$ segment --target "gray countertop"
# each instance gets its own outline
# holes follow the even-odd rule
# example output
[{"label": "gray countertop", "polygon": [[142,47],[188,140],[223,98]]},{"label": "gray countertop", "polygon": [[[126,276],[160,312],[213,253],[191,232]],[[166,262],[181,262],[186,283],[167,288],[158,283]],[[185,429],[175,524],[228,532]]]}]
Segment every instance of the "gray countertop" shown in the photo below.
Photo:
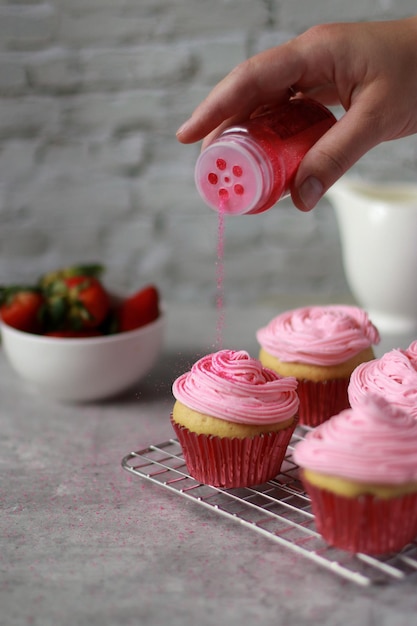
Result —
[{"label": "gray countertop", "polygon": [[[7,626],[34,625],[45,626],[128,625],[170,626],[225,624],[229,626],[251,624],[285,626],[296,624],[406,626],[417,622],[416,578],[383,586],[358,587],[241,525],[122,470],[120,462],[125,454],[165,440],[172,436],[169,420],[172,380],[202,354],[215,347],[216,311],[174,307],[167,314],[167,336],[164,352],[154,370],[128,394],[105,402],[78,406],[59,404],[43,397],[16,378],[0,351],[0,457],[1,473],[0,624]],[[278,312],[274,307],[225,311],[224,346],[257,352],[254,330]],[[408,338],[384,338],[379,351],[408,345]]]}]

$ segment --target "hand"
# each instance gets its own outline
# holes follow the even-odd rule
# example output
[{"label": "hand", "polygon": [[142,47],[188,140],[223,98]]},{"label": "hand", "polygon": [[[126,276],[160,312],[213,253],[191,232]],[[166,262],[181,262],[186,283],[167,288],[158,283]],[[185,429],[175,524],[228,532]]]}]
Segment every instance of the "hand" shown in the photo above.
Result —
[{"label": "hand", "polygon": [[177,137],[183,143],[191,143],[204,138],[203,146],[226,125],[246,119],[261,109],[287,100],[292,89],[328,105],[342,104],[346,112],[341,118],[306,154],[297,172],[292,193],[293,202],[300,210],[307,211],[312,209],[326,190],[369,150],[381,142],[400,138],[417,132],[417,16],[401,20],[381,22],[326,24],[313,27],[301,35],[280,46],[262,52],[240,64],[216,86],[208,96],[196,109],[189,120],[178,130]]}]

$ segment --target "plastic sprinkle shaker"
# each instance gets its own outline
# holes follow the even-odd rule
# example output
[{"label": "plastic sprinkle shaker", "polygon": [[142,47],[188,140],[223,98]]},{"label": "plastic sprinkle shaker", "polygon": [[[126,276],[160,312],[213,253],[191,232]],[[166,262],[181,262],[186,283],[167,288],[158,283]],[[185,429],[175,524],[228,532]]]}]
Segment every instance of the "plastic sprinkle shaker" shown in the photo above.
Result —
[{"label": "plastic sprinkle shaker", "polygon": [[315,101],[305,98],[294,98],[277,108],[250,119],[245,123],[227,128],[203,150],[197,161],[195,169],[195,181],[197,189],[206,204],[215,210],[231,215],[253,214],[265,211],[290,193],[291,185],[300,162],[307,151],[337,120],[326,107]]}]

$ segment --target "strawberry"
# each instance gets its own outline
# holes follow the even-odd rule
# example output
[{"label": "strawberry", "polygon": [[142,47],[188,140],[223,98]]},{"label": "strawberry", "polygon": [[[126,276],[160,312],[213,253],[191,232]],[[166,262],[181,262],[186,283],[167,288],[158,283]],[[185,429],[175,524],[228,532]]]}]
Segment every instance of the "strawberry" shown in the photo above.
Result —
[{"label": "strawberry", "polygon": [[82,264],[78,265],[70,266],[42,275],[38,282],[39,286],[43,289],[47,288],[56,281],[74,277],[77,276],[86,276],[98,278],[100,277],[104,269],[102,265],[98,264]]},{"label": "strawberry", "polygon": [[151,322],[158,318],[160,314],[159,305],[159,293],[157,289],[154,285],[148,285],[125,299],[115,310],[116,326],[117,332],[123,332],[135,329]]},{"label": "strawberry", "polygon": [[108,293],[98,279],[92,276],[76,275],[76,276],[56,278],[47,283],[43,290],[46,302],[46,314],[49,331],[65,329],[80,330],[98,327],[106,317],[109,311],[110,303]]},{"label": "strawberry", "polygon": [[14,328],[27,332],[33,333],[37,333],[41,332],[42,326],[42,315],[44,303],[44,299],[39,289],[31,287],[12,286],[10,287],[0,287],[0,315],[3,321]]}]

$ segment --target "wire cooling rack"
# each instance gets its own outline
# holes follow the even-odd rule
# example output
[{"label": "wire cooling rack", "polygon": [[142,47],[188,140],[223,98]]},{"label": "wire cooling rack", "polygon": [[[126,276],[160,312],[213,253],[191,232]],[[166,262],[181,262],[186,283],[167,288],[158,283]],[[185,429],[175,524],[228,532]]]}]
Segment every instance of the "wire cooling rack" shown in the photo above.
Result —
[{"label": "wire cooling rack", "polygon": [[417,540],[404,548],[401,552],[384,557],[372,557],[362,554],[351,554],[327,545],[316,530],[310,504],[310,500],[298,478],[298,468],[292,459],[293,446],[303,438],[305,431],[300,427],[295,430],[279,475],[274,479],[256,487],[233,489],[222,489],[199,483],[188,474],[179,443],[175,438],[129,454],[122,459],[122,467],[128,472],[159,485],[225,517],[230,518],[292,551],[341,577],[363,586],[393,583],[403,581],[417,574]]}]

